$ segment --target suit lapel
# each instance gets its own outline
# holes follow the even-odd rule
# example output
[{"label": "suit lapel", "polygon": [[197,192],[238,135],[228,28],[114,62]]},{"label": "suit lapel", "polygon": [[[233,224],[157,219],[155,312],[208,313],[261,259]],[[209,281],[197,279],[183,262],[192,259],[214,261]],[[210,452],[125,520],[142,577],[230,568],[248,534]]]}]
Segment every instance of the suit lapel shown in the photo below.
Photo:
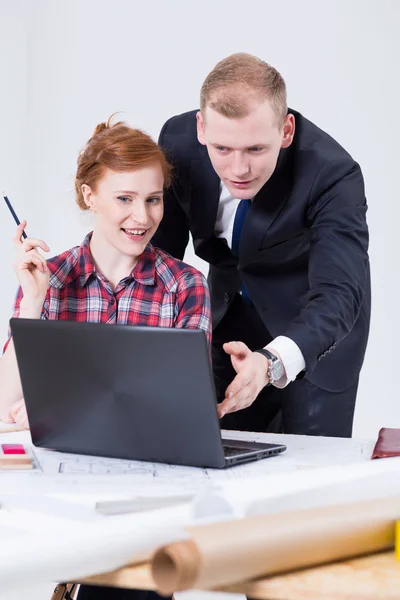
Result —
[{"label": "suit lapel", "polygon": [[206,239],[213,236],[215,224],[217,216],[220,192],[220,180],[213,168],[207,153],[205,146],[199,146],[199,158],[191,162],[191,187],[190,218],[193,236],[200,244]]},{"label": "suit lapel", "polygon": [[290,162],[291,147],[287,149],[281,150],[276,169],[271,177],[255,197],[250,207],[243,226],[240,244],[239,268],[242,268],[253,261],[263,239],[279,213],[283,208],[289,196],[291,187],[291,170],[289,166]]}]

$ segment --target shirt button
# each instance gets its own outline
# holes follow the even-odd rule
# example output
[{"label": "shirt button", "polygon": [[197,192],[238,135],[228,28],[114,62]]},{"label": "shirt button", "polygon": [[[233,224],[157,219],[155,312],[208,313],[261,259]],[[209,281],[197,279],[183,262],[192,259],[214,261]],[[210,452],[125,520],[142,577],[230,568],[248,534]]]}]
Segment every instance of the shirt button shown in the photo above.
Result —
[{"label": "shirt button", "polygon": [[224,294],[224,302],[227,303],[230,301],[230,294],[226,292]]}]

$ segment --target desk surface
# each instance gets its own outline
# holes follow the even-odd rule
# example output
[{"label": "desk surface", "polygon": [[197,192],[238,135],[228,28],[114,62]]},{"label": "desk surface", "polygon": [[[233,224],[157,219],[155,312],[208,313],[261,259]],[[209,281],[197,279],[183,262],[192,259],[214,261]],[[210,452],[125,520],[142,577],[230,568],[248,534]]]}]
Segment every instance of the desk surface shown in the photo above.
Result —
[{"label": "desk surface", "polygon": [[[343,465],[369,461],[374,443],[374,440],[366,440],[289,435],[224,431],[222,436],[247,441],[274,442],[287,444],[287,450],[280,456],[223,470],[211,469],[201,469],[162,464],[92,457],[47,451],[37,448],[32,448],[36,467],[32,472],[22,474],[17,478],[13,478],[15,484],[29,482],[29,487],[41,480],[41,488],[46,487],[47,491],[57,492],[64,482],[64,487],[73,484],[75,491],[89,491],[104,484],[108,485],[110,475],[115,485],[122,484],[125,491],[132,491],[129,484],[136,488],[138,482],[145,484],[180,482],[181,486],[193,488],[200,487],[205,483],[222,482],[255,476],[266,476],[278,473],[288,473],[302,469],[333,465]],[[31,444],[30,435],[28,431],[22,432],[0,434],[0,443],[6,440],[11,442]],[[1,477],[5,477],[5,473],[0,473]]]},{"label": "desk surface", "polygon": [[[316,467],[365,463],[369,461],[374,441],[366,440],[315,437],[288,435],[229,432],[230,437],[237,439],[283,443],[287,444],[287,451],[280,456],[222,471],[140,463],[68,455],[33,449],[38,467],[33,473],[0,474],[0,503],[6,488],[36,491],[36,499],[44,496],[59,497],[83,505],[87,509],[93,506],[94,499],[101,500],[110,495],[110,488],[116,493],[130,497],[157,489],[201,489],[205,482],[222,483],[231,480],[240,481],[249,477],[283,475],[290,479],[291,474],[310,470]],[[117,556],[117,547],[110,547],[107,554],[101,554],[98,546],[95,551],[88,543],[84,544],[84,528],[75,527],[78,536],[73,547],[80,547],[79,557],[75,550],[66,548],[55,534],[68,529],[68,521],[55,515],[48,517],[37,514],[28,516],[30,520],[25,529],[21,515],[10,519],[0,511],[0,532],[5,544],[0,545],[0,585],[4,586],[18,583],[15,574],[23,573],[33,581],[54,580],[71,580],[73,572],[82,577],[75,569],[90,564],[90,573],[105,573],[128,562],[127,558],[134,552],[134,536],[125,535],[124,550]],[[0,434],[0,443],[5,441],[29,444],[29,432]],[[122,533],[126,521],[127,533],[135,531],[138,515],[134,518],[128,515],[125,521],[118,516]],[[22,557],[21,546],[16,542],[17,535],[21,535],[21,543],[37,548],[40,540],[41,555],[37,549],[34,557],[27,552]],[[252,587],[250,595],[266,598],[264,587],[258,596],[257,587]],[[44,527],[51,532],[47,543],[43,536],[38,537]],[[188,522],[188,517],[175,523],[178,528]],[[267,580],[269,586],[282,577]],[[123,576],[126,569],[118,569],[119,577]],[[52,558],[45,565],[46,557]],[[96,543],[101,546],[99,537]]]}]

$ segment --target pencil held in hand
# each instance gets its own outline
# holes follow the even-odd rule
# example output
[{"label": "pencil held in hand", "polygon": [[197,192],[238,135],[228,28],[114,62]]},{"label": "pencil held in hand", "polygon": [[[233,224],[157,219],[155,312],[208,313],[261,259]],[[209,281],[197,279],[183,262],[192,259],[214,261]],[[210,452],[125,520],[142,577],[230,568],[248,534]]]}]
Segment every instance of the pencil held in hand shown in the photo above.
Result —
[{"label": "pencil held in hand", "polygon": [[[3,197],[18,227],[20,224],[20,222],[7,196],[2,192]],[[25,240],[27,237],[25,231],[22,231],[22,236]]]},{"label": "pencil held in hand", "polygon": [[22,232],[27,223],[24,220],[17,228],[13,241],[15,246],[16,256],[14,263],[14,268],[18,279],[22,289],[25,303],[32,301],[35,306],[38,304],[42,305],[48,288],[50,273],[47,264],[46,259],[40,254],[39,250],[46,252],[50,250],[48,246],[43,240],[31,238],[22,239]]}]

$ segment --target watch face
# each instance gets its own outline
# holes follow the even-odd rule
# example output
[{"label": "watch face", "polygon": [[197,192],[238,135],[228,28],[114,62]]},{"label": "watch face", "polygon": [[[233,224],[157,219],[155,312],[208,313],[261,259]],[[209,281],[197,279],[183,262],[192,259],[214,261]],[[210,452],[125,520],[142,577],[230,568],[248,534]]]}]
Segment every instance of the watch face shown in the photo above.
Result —
[{"label": "watch face", "polygon": [[277,360],[272,363],[271,367],[271,371],[274,381],[278,381],[283,375],[283,365],[281,361]]}]

